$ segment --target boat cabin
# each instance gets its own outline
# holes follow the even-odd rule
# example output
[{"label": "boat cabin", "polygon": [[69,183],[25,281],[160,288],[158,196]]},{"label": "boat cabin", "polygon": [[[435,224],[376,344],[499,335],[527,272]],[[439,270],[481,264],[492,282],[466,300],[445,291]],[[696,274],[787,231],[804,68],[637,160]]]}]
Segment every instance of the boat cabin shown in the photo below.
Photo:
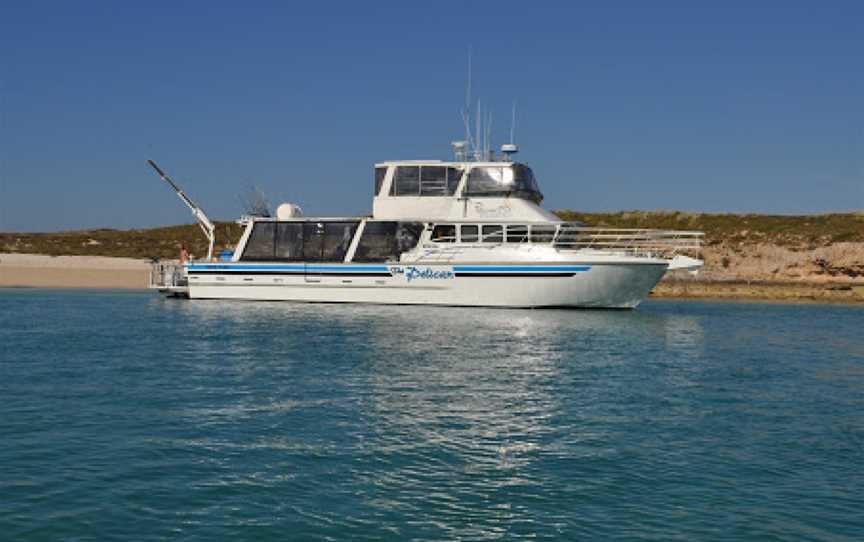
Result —
[{"label": "boat cabin", "polygon": [[450,247],[490,247],[496,245],[515,247],[522,246],[553,245],[572,242],[574,224],[568,223],[457,222],[336,218],[279,220],[270,218],[253,218],[247,224],[247,229],[240,241],[234,261],[255,262],[306,262],[317,263],[328,262],[339,263],[346,262],[399,262],[407,253],[444,250]]},{"label": "boat cabin", "polygon": [[539,207],[543,198],[530,167],[517,162],[447,162],[430,160],[384,162],[375,165],[373,215],[377,219],[472,220],[483,219],[508,219],[538,221],[561,221],[557,216]]},{"label": "boat cabin", "polygon": [[552,244],[563,221],[555,215],[538,206],[543,198],[529,166],[515,162],[447,162],[431,160],[384,162],[375,165],[373,215],[365,218],[317,218],[294,216],[294,206],[287,215],[278,218],[246,217],[247,228],[239,243],[234,261],[263,262],[399,262],[403,255],[416,249],[476,244]]}]

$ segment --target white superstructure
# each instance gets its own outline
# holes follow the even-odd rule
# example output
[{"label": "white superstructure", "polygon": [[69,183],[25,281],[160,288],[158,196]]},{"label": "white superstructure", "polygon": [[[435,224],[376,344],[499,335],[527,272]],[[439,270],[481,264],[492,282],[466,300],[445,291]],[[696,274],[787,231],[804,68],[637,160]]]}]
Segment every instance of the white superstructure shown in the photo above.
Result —
[{"label": "white superstructure", "polygon": [[539,206],[543,199],[530,167],[512,160],[516,145],[507,145],[505,160],[473,161],[457,148],[457,161],[388,161],[375,164],[373,212],[369,217],[339,218],[305,218],[296,206],[281,207],[277,218],[243,217],[245,230],[232,255],[225,261],[198,261],[187,264],[181,274],[185,292],[192,299],[215,298],[326,302],[454,305],[458,306],[631,308],[639,305],[668,269],[698,269],[703,262],[680,253],[699,248],[702,233],[657,230],[601,229],[565,222]]}]

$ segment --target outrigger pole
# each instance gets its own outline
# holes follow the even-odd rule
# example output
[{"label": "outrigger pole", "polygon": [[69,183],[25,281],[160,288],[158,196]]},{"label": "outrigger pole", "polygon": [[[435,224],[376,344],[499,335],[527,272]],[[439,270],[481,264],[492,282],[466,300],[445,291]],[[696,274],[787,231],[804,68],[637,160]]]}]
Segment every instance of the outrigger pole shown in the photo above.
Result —
[{"label": "outrigger pole", "polygon": [[184,193],[182,189],[165,174],[153,161],[148,159],[146,162],[156,171],[159,176],[173,188],[178,196],[191,211],[209,242],[207,259],[212,260],[215,242],[215,227],[200,207],[199,207]]}]

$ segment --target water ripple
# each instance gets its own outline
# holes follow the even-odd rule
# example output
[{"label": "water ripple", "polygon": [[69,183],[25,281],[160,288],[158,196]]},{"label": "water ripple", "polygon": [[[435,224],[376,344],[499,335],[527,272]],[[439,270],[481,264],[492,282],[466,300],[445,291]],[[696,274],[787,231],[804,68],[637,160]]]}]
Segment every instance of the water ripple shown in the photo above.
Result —
[{"label": "water ripple", "polygon": [[516,311],[266,303],[176,302],[139,293],[0,292],[0,341],[6,345],[0,367],[0,491],[0,531],[11,539],[338,540],[683,539],[741,540],[750,539],[860,540],[864,532],[860,511],[864,503],[864,426],[861,415],[864,366],[860,308],[745,304],[650,303],[638,311]]}]

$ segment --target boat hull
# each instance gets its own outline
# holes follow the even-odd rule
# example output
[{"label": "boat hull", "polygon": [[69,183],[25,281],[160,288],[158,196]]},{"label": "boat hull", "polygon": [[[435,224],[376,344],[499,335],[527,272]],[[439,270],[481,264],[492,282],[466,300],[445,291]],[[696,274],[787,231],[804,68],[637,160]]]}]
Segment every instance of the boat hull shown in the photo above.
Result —
[{"label": "boat hull", "polygon": [[572,263],[548,265],[509,265],[399,264],[377,265],[335,264],[198,264],[188,266],[189,297],[193,299],[234,299],[315,302],[437,305],[456,306],[634,308],[645,299],[667,269],[667,262],[653,259],[642,263]]}]

